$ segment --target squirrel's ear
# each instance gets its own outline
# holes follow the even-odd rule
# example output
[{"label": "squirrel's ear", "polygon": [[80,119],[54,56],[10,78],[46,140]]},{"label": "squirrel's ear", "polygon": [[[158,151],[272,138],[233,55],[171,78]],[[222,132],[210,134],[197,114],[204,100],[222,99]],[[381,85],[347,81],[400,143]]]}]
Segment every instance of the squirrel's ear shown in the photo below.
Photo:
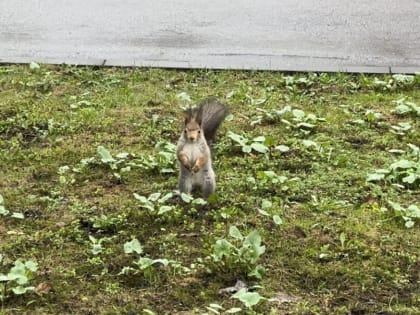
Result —
[{"label": "squirrel's ear", "polygon": [[197,116],[195,119],[195,120],[200,127],[201,127],[202,123],[202,117],[201,116]]},{"label": "squirrel's ear", "polygon": [[198,108],[198,109],[195,116],[195,120],[200,126],[200,128],[202,124],[203,112],[202,107]]},{"label": "squirrel's ear", "polygon": [[186,109],[185,112],[185,122],[184,120],[185,125],[192,120],[193,116],[192,108],[190,107]]}]

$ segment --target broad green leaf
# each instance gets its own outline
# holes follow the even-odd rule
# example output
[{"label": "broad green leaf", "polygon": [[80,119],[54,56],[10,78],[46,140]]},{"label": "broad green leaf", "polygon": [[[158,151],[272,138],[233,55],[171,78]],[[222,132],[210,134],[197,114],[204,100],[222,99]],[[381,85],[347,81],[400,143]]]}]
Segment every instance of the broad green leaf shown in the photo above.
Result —
[{"label": "broad green leaf", "polygon": [[24,214],[20,212],[13,212],[13,215],[12,213],[11,217],[19,219],[24,219]]},{"label": "broad green leaf", "polygon": [[316,127],[314,126],[316,125],[305,122],[303,122],[298,124],[297,123],[296,127],[301,128],[301,127],[305,128],[309,128],[310,129]]},{"label": "broad green leaf", "polygon": [[27,293],[28,291],[32,291],[36,288],[34,287],[28,287],[18,286],[13,288],[12,289],[13,293],[17,295],[21,295]]},{"label": "broad green leaf", "polygon": [[29,68],[32,70],[36,70],[40,69],[40,65],[39,64],[35,62],[31,62],[29,65]]},{"label": "broad green leaf", "polygon": [[0,282],[3,282],[13,280],[11,279],[10,279],[8,275],[0,274]]},{"label": "broad green leaf", "polygon": [[244,238],[240,231],[239,230],[236,226],[231,226],[229,229],[229,235],[234,238],[240,240],[242,240]]},{"label": "broad green leaf", "polygon": [[410,107],[404,104],[401,104],[396,106],[394,111],[399,114],[404,114],[409,113],[413,110]]},{"label": "broad green leaf", "polygon": [[267,211],[257,208],[258,213],[259,213],[264,216],[269,216],[269,213]]},{"label": "broad green leaf", "polygon": [[173,208],[172,206],[162,205],[164,206],[160,206],[158,211],[158,215],[168,212],[174,209]]},{"label": "broad green leaf", "polygon": [[274,146],[277,142],[277,141],[274,137],[270,136],[267,136],[264,141],[263,144],[266,146],[271,147],[269,146]]},{"label": "broad green leaf", "polygon": [[273,171],[259,171],[257,172],[258,178],[262,179],[265,178],[274,178],[278,175]]},{"label": "broad green leaf", "polygon": [[244,146],[248,141],[249,140],[240,135],[229,131],[227,134],[228,137],[242,146]]},{"label": "broad green leaf", "polygon": [[406,212],[406,215],[412,218],[420,218],[420,208],[418,206],[414,205],[409,205]]},{"label": "broad green leaf", "polygon": [[325,259],[329,257],[330,256],[326,253],[321,253],[319,256],[320,259]]},{"label": "broad green leaf", "polygon": [[417,180],[418,176],[415,174],[411,174],[407,176],[402,179],[402,182],[410,184],[412,184]]},{"label": "broad green leaf", "polygon": [[159,203],[163,203],[172,198],[175,195],[171,192],[169,193],[168,193],[162,197],[158,200]]},{"label": "broad green leaf", "polygon": [[203,205],[207,204],[207,201],[202,198],[195,198],[192,202],[192,204],[197,205]]},{"label": "broad green leaf", "polygon": [[253,140],[253,141],[258,142],[263,142],[267,139],[266,138],[265,136],[257,136],[259,137],[255,137]]},{"label": "broad green leaf", "polygon": [[162,193],[156,192],[158,193],[153,193],[149,195],[148,200],[152,201],[153,202],[157,201],[160,198],[161,194]]},{"label": "broad green leaf", "polygon": [[103,249],[101,244],[100,243],[96,243],[94,244],[93,245],[91,251],[93,255],[97,255],[101,253]]},{"label": "broad green leaf", "polygon": [[294,125],[289,121],[285,119],[281,119],[281,122],[289,126],[290,126]]},{"label": "broad green leaf", "polygon": [[379,181],[385,178],[385,174],[373,173],[370,174],[369,173],[366,180],[369,182],[374,181]]},{"label": "broad green leaf", "polygon": [[249,145],[246,145],[242,146],[242,151],[245,153],[250,153],[252,151],[252,147]]},{"label": "broad green leaf", "polygon": [[223,309],[223,307],[218,304],[212,303],[213,304],[209,304],[209,307],[216,309],[224,310]]},{"label": "broad green leaf", "polygon": [[138,254],[141,254],[143,251],[143,249],[140,243],[137,239],[132,239],[134,240],[125,243],[124,246],[124,252],[127,254],[133,253],[134,252]]},{"label": "broad green leaf", "polygon": [[167,259],[154,259],[152,262],[152,264],[161,264],[165,266],[168,266],[169,264],[169,260]]},{"label": "broad green leaf", "polygon": [[413,152],[415,154],[419,154],[420,152],[420,148],[417,146],[413,144],[410,143],[406,145],[409,147],[410,147],[410,148]]},{"label": "broad green leaf", "polygon": [[355,119],[357,120],[353,120],[352,123],[361,125],[365,124],[365,121],[361,119]]},{"label": "broad green leaf", "polygon": [[407,169],[411,168],[415,166],[414,162],[406,160],[400,160],[390,165],[391,170],[392,169],[396,169],[400,168],[403,169]]},{"label": "broad green leaf", "polygon": [[104,163],[111,163],[115,162],[115,160],[110,153],[106,148],[102,146],[98,146],[97,149],[98,154],[101,156],[101,161]]},{"label": "broad green leaf", "polygon": [[189,203],[194,199],[191,195],[183,193],[181,193],[181,198],[185,203]]},{"label": "broad green leaf", "polygon": [[276,225],[280,225],[284,222],[283,221],[280,217],[279,215],[274,215],[273,217],[273,221]]},{"label": "broad green leaf", "polygon": [[15,281],[16,281],[16,283],[20,285],[24,285],[28,283],[29,279],[24,273],[15,273],[9,272],[8,276],[10,280]]},{"label": "broad green leaf", "polygon": [[230,98],[234,96],[235,95],[235,91],[233,90],[232,90],[226,94],[226,98]]},{"label": "broad green leaf", "polygon": [[297,109],[294,109],[292,112],[293,116],[299,120],[302,120],[305,116],[305,112],[301,110]]},{"label": "broad green leaf", "polygon": [[9,273],[8,276],[11,280],[17,281],[18,284],[22,285],[27,283],[29,279],[27,278],[26,273],[26,269],[25,265],[21,260],[17,260],[16,262],[15,260],[14,266],[11,268]]},{"label": "broad green leaf", "polygon": [[263,199],[262,201],[261,208],[264,209],[268,209],[272,207],[272,203],[271,201],[267,199]]},{"label": "broad green leaf", "polygon": [[260,105],[266,102],[266,98],[262,98],[258,99],[252,100],[252,104],[255,105]]},{"label": "broad green leaf", "polygon": [[131,167],[129,166],[127,166],[120,169],[121,174],[122,173],[126,173],[130,171],[131,171]]},{"label": "broad green leaf", "polygon": [[346,240],[346,235],[343,231],[342,233],[340,233],[339,239],[342,247],[344,247]]},{"label": "broad green leaf", "polygon": [[407,220],[405,223],[405,227],[408,228],[412,228],[414,225],[414,221],[410,220]]},{"label": "broad green leaf", "polygon": [[131,267],[125,266],[125,268],[124,266],[119,274],[120,275],[127,275],[131,273],[131,272],[135,272],[136,270],[136,269]]},{"label": "broad green leaf", "polygon": [[178,94],[177,93],[176,97],[181,100],[183,101],[190,102],[191,100],[191,98],[189,94],[185,92],[182,92]]},{"label": "broad green leaf", "polygon": [[231,297],[240,300],[247,308],[251,308],[253,306],[257,305],[261,300],[266,299],[259,294],[260,293],[254,292],[247,292],[246,289],[241,289]]},{"label": "broad green leaf", "polygon": [[256,151],[260,153],[267,153],[269,149],[268,148],[268,147],[261,143],[257,142],[253,142],[251,145],[251,148]]},{"label": "broad green leaf", "polygon": [[25,262],[25,267],[31,271],[34,272],[36,272],[38,268],[38,264],[35,262],[31,260],[29,260]]},{"label": "broad green leaf", "polygon": [[257,265],[248,275],[248,276],[257,278],[258,279],[262,279],[265,273],[266,273],[266,269],[262,266],[261,265]]},{"label": "broad green leaf", "polygon": [[303,140],[302,141],[303,145],[306,147],[312,147],[312,146],[318,149],[320,148],[320,145],[314,141],[310,140],[305,140],[307,139]]},{"label": "broad green leaf", "polygon": [[219,241],[218,239],[213,247],[213,253],[216,260],[217,261],[223,258],[223,256],[230,256],[231,254],[231,250],[234,246],[229,242],[225,239],[220,239]]},{"label": "broad green leaf", "polygon": [[244,242],[245,243],[253,245],[258,246],[261,244],[261,237],[258,232],[257,230],[252,230],[247,236]]},{"label": "broad green leaf", "polygon": [[245,239],[243,244],[244,248],[248,246],[251,248],[251,259],[252,257],[251,263],[255,263],[258,259],[265,251],[265,246],[261,244],[261,237],[258,232],[257,230],[253,230],[253,231],[249,233],[247,237]]},{"label": "broad green leaf", "polygon": [[6,210],[4,206],[0,204],[0,215],[8,215],[9,213],[9,211],[7,209]]},{"label": "broad green leaf", "polygon": [[[217,310],[211,307],[206,307],[208,306],[204,307],[213,314],[220,315],[220,312]],[[208,313],[204,313],[206,314],[208,315]]]},{"label": "broad green leaf", "polygon": [[274,183],[278,183],[282,184],[286,182],[288,178],[285,176],[275,176],[277,177],[273,179],[272,182]]},{"label": "broad green leaf", "polygon": [[309,120],[316,121],[317,119],[316,115],[315,115],[311,113],[306,115],[306,120]]},{"label": "broad green leaf", "polygon": [[403,83],[410,83],[414,82],[415,77],[412,75],[399,74],[396,74],[392,75],[392,77],[395,81]]},{"label": "broad green leaf", "polygon": [[119,159],[126,159],[130,154],[126,152],[121,152],[123,153],[119,153],[115,156]]},{"label": "broad green leaf", "polygon": [[235,308],[231,308],[225,311],[225,313],[230,314],[234,314],[242,311],[242,309],[241,308],[233,307]]},{"label": "broad green leaf", "polygon": [[278,145],[280,146],[276,146],[274,149],[284,153],[289,151],[291,149],[288,146],[284,145]]},{"label": "broad green leaf", "polygon": [[143,203],[147,203],[148,201],[148,199],[144,196],[142,196],[136,193],[133,193],[134,198]]},{"label": "broad green leaf", "polygon": [[289,105],[286,106],[280,110],[275,110],[276,115],[280,115],[279,116],[291,111],[292,109],[293,108]]},{"label": "broad green leaf", "polygon": [[405,209],[399,204],[394,202],[388,201],[388,203],[392,208],[393,210],[401,212],[405,212]]},{"label": "broad green leaf", "polygon": [[141,257],[136,263],[142,271],[152,266],[154,261],[151,259],[147,257]]},{"label": "broad green leaf", "polygon": [[174,173],[175,171],[175,169],[171,168],[163,168],[159,170],[161,171],[160,172],[164,174],[170,173]]},{"label": "broad green leaf", "polygon": [[374,171],[376,172],[374,173],[383,174],[389,174],[391,171],[387,169],[378,169]]},{"label": "broad green leaf", "polygon": [[65,176],[61,175],[59,177],[59,182],[62,186],[63,185],[67,183],[67,178]]}]

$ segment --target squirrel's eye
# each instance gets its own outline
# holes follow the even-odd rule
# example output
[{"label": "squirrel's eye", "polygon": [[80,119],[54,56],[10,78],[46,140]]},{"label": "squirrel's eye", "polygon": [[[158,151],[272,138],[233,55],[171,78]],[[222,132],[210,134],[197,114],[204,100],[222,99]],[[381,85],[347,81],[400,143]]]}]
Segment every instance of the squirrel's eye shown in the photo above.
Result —
[{"label": "squirrel's eye", "polygon": [[201,132],[201,130],[198,130],[198,134],[202,133]]},{"label": "squirrel's eye", "polygon": [[187,132],[186,128],[184,131],[185,135]]}]

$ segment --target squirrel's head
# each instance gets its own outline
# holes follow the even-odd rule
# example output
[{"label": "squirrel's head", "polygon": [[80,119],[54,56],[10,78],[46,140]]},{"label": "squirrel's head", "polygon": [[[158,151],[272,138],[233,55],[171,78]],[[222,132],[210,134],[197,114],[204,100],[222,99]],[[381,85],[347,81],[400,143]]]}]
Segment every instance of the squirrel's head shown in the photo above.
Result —
[{"label": "squirrel's head", "polygon": [[201,115],[197,115],[197,113],[192,111],[190,108],[187,112],[187,115],[185,119],[184,138],[189,142],[196,142],[202,135],[201,136],[202,131],[201,124],[202,123],[201,119]]},{"label": "squirrel's head", "polygon": [[185,139],[189,142],[195,142],[201,137],[201,133],[202,131],[200,123],[194,119],[185,123],[184,134]]}]

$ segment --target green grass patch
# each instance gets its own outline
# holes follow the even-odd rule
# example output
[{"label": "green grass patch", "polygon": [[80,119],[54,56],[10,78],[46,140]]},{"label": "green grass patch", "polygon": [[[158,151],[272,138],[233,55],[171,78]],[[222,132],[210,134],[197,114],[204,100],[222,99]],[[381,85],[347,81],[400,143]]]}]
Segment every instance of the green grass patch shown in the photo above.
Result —
[{"label": "green grass patch", "polygon": [[[327,74],[288,74],[275,72],[145,69],[60,66],[0,66],[0,313],[8,314],[246,314],[420,314],[420,203],[419,199],[420,185],[420,76]],[[218,186],[216,195],[205,205],[201,199],[176,199],[177,171],[174,148],[182,128],[182,108],[213,95],[229,105],[232,114],[222,125],[213,153]]]}]

